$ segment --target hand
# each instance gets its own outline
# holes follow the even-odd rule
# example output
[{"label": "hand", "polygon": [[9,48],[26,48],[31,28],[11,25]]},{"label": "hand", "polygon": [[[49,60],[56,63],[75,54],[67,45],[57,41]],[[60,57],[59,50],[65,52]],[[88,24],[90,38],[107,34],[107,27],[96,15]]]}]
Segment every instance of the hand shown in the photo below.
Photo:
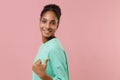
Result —
[{"label": "hand", "polygon": [[47,63],[49,59],[47,58],[44,63],[43,65],[40,59],[35,62],[32,67],[32,69],[40,78],[44,78],[45,75],[46,77],[46,73]]}]

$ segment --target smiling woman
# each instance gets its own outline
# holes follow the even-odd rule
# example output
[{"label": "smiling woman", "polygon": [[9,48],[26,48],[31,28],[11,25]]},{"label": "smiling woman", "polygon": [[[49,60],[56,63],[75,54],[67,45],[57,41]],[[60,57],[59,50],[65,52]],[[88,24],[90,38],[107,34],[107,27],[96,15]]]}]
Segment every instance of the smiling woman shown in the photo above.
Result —
[{"label": "smiling woman", "polygon": [[[40,28],[42,35],[42,36],[44,39],[45,40],[46,40],[46,38],[56,37],[54,35],[56,31],[58,26],[58,22],[57,17],[56,17],[54,12],[53,11],[49,11],[45,13],[42,17],[40,21]],[[45,42],[47,41],[43,41]]]},{"label": "smiling woman", "polygon": [[55,36],[55,32],[57,31],[60,19],[61,14],[61,10],[59,6],[54,4],[48,4],[50,5],[46,5],[41,13],[40,23],[39,24],[42,37],[43,44],[41,46],[38,51],[38,54],[37,54],[33,63],[32,70],[33,70],[32,79],[33,80],[69,80],[69,76],[68,63],[66,53],[61,44],[59,40]]}]

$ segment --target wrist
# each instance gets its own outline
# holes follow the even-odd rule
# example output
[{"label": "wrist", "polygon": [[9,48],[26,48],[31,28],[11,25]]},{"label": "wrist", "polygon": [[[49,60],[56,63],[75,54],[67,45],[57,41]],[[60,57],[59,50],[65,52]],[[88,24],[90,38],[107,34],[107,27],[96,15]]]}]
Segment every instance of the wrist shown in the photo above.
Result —
[{"label": "wrist", "polygon": [[42,80],[46,80],[47,74],[45,72],[44,76],[41,76],[41,78]]},{"label": "wrist", "polygon": [[42,77],[40,78],[43,80],[52,80],[52,78],[46,74]]}]

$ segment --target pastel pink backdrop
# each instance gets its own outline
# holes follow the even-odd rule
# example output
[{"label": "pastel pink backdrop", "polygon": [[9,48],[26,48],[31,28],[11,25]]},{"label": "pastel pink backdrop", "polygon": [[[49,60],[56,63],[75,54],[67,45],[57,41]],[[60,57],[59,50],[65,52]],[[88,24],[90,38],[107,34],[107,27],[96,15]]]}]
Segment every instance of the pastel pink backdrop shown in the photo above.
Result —
[{"label": "pastel pink backdrop", "polygon": [[63,0],[28,0],[1,0],[0,3],[0,80],[31,80],[31,76],[32,76],[31,72],[32,62],[34,58],[41,43],[41,35],[39,29],[39,15],[41,10],[45,4],[51,3],[55,3],[59,5],[62,9],[62,15],[58,32],[57,31],[57,36],[61,41],[67,53],[69,61],[69,65],[70,75],[71,80],[120,80],[120,1],[118,0]]}]

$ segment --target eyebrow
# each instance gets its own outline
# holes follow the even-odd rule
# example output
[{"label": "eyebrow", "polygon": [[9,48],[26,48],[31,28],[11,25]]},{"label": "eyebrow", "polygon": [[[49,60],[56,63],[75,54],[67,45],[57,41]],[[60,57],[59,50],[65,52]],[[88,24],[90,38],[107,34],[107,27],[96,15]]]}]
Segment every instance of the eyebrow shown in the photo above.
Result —
[{"label": "eyebrow", "polygon": [[56,22],[56,20],[52,20],[50,21]]},{"label": "eyebrow", "polygon": [[[57,21],[56,19],[55,19],[51,20],[50,21],[58,22]],[[47,20],[49,19],[43,18],[40,20]]]}]

